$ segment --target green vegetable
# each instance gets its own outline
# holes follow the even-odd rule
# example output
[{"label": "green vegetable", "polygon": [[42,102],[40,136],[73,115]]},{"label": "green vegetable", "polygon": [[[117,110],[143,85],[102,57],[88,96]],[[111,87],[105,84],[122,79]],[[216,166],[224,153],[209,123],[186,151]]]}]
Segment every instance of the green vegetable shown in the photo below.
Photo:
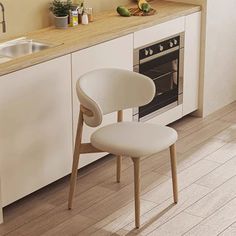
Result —
[{"label": "green vegetable", "polygon": [[142,7],[142,11],[146,13],[148,13],[151,9],[151,8],[150,4],[146,3],[143,3],[141,7]]},{"label": "green vegetable", "polygon": [[118,11],[119,15],[126,17],[132,16],[131,15],[131,13],[126,7],[120,6],[117,7],[117,13]]}]

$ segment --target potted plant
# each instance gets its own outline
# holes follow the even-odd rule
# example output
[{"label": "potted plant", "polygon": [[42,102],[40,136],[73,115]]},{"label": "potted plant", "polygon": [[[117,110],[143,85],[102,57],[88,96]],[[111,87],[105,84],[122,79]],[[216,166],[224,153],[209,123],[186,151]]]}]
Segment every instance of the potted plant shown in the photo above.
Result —
[{"label": "potted plant", "polygon": [[53,0],[52,4],[51,2],[50,10],[53,14],[54,18],[54,23],[56,28],[67,28],[68,26],[68,22],[69,10],[71,9],[72,5],[72,4],[71,0],[64,1],[58,0]]}]

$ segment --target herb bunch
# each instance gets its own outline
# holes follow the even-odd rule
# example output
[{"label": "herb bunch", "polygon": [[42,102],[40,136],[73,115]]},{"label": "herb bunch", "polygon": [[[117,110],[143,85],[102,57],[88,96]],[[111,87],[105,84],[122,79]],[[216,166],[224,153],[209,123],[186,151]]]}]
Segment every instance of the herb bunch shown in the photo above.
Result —
[{"label": "herb bunch", "polygon": [[50,5],[50,10],[55,16],[59,17],[63,17],[69,15],[69,10],[71,9],[72,5],[72,4],[71,0],[64,1],[58,0],[53,0],[53,1]]}]

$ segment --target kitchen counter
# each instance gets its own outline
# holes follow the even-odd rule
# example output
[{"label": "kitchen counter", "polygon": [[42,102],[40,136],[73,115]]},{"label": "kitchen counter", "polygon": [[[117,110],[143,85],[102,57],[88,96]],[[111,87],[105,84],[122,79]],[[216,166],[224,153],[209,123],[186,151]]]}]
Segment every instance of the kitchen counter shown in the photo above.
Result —
[{"label": "kitchen counter", "polygon": [[[157,10],[157,14],[152,16],[142,17],[132,16],[134,17],[122,17],[118,16],[115,10],[103,12],[96,14],[94,22],[87,25],[81,25],[63,30],[51,27],[29,33],[25,35],[18,35],[17,37],[25,36],[40,41],[56,44],[57,46],[26,56],[17,58],[7,62],[0,64],[0,76],[6,74],[55,58],[64,55],[107,41],[119,37],[132,33],[139,30],[183,16],[202,10],[200,6],[182,3],[171,2],[159,0],[155,0],[151,2],[152,7]],[[131,5],[128,7],[133,7],[137,5]]]}]

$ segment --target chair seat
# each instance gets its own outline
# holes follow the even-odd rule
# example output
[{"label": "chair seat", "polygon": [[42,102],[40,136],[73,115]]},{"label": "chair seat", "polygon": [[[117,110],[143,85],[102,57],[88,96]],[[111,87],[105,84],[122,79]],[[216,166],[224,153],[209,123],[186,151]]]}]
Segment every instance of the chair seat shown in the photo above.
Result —
[{"label": "chair seat", "polygon": [[103,151],[118,155],[134,157],[140,157],[150,155],[158,152],[163,150],[167,148],[176,142],[177,138],[177,132],[173,129],[169,127],[153,124],[137,122],[121,122],[102,127],[93,133],[91,137],[91,142],[94,147]]}]

